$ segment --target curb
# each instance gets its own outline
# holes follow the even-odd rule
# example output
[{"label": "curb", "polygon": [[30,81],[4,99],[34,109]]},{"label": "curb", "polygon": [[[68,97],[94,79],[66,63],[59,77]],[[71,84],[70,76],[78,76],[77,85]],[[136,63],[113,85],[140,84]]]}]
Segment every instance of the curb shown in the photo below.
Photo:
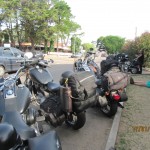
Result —
[{"label": "curb", "polygon": [[[118,106],[118,110],[114,118],[110,132],[108,138],[106,145],[105,150],[115,150],[115,145],[118,131],[119,127],[119,125],[121,117],[122,112],[122,108],[119,108]],[[124,104],[122,103],[121,103],[122,105]]]}]

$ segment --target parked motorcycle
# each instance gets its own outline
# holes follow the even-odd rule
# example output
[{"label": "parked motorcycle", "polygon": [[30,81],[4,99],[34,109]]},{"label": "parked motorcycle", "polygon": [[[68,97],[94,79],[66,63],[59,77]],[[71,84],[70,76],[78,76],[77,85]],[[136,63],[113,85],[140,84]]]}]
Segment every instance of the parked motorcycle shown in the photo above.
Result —
[{"label": "parked motorcycle", "polygon": [[104,68],[102,71],[101,76],[98,82],[97,82],[99,94],[98,104],[100,107],[102,112],[108,116],[110,117],[115,115],[117,111],[118,107],[124,108],[121,102],[123,102],[127,101],[128,98],[126,92],[126,88],[128,84],[128,74],[126,73],[121,72],[118,66],[118,62],[113,59],[107,59],[102,62],[101,61],[101,66],[102,70]]},{"label": "parked motorcycle", "polygon": [[125,54],[125,57],[121,58],[118,60],[119,64],[119,67],[122,72],[127,72],[125,73],[131,72],[132,74],[136,74],[140,73],[140,66],[138,62],[137,58],[133,59],[133,61],[130,61],[127,54],[126,56]]},{"label": "parked motorcycle", "polygon": [[[84,59],[82,60],[83,59],[78,59],[78,60],[74,62],[73,67],[74,72],[86,71],[90,71],[91,72],[97,77],[99,76],[100,72],[99,66],[97,64],[94,60],[95,60],[95,54],[97,53],[91,52],[87,52],[87,54],[86,54]],[[94,59],[93,57],[94,55]]]},{"label": "parked motorcycle", "polygon": [[41,135],[38,127],[36,123],[36,114],[34,109],[30,107],[29,107],[31,99],[31,94],[29,90],[24,84],[20,84],[20,73],[26,69],[31,61],[27,61],[24,61],[24,65],[17,71],[15,75],[11,75],[7,77],[3,78],[1,78],[0,89],[0,123],[1,121],[0,128],[0,149],[3,150],[9,150],[7,149],[16,150],[27,150],[25,149],[34,150],[42,150],[40,149],[48,150],[52,149],[57,150],[61,150],[61,146],[58,135],[57,135],[55,131],[51,131],[47,134]]},{"label": "parked motorcycle", "polygon": [[[97,92],[96,96],[97,100],[97,104],[96,105],[100,108],[103,113],[109,117],[113,116],[116,114],[118,107],[124,108],[121,102],[127,101],[126,89],[125,89],[127,82],[127,78],[126,74],[120,72],[120,70],[118,67],[118,63],[115,64],[115,61],[105,60],[113,63],[111,64],[107,63],[103,63],[101,64],[106,64],[107,66],[100,67],[102,68],[106,68],[104,69],[108,71],[106,72],[101,73],[97,76],[96,74],[95,77],[95,81],[97,85]],[[75,67],[77,68],[76,71],[83,71],[85,70],[91,72],[91,71],[93,72],[88,64],[89,63],[86,63],[83,65],[82,61],[79,60],[77,61],[73,64],[80,67]],[[112,80],[108,73],[109,72],[110,74],[110,70],[114,71],[114,75],[113,75],[115,79]],[[120,87],[115,86],[114,88],[112,84],[112,86],[110,89],[110,80],[111,82],[111,83],[117,85],[117,82],[120,82]],[[110,68],[107,67],[109,66]]]},{"label": "parked motorcycle", "polygon": [[[34,95],[36,103],[40,106],[39,111],[41,116],[45,116],[45,121],[51,125],[55,127],[62,125],[63,122],[70,126],[74,129],[77,130],[83,127],[86,121],[86,116],[85,111],[89,106],[95,99],[88,99],[88,98],[83,102],[79,104],[78,102],[75,105],[74,101],[80,101],[79,100],[79,99],[72,96],[73,92],[71,95],[72,89],[71,85],[68,86],[68,78],[74,74],[74,73],[69,71],[65,72],[62,74],[62,78],[60,80],[60,84],[53,82],[53,78],[51,74],[48,69],[48,65],[44,63],[44,61],[43,60],[39,60],[39,62],[34,66],[29,69],[27,75],[26,73],[26,78],[25,83],[29,88],[33,95]],[[91,73],[88,77],[92,79]],[[96,87],[94,90],[96,91]],[[94,98],[95,94],[93,94]],[[80,92],[83,93],[84,91]]]}]

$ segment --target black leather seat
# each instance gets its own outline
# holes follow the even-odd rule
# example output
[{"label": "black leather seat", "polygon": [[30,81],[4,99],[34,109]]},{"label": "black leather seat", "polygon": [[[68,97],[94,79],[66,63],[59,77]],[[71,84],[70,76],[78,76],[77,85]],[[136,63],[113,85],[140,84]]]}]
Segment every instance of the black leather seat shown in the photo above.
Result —
[{"label": "black leather seat", "polygon": [[63,78],[68,78],[75,73],[71,71],[65,71],[62,75]]},{"label": "black leather seat", "polygon": [[28,141],[29,145],[29,150],[62,150],[60,141],[58,136],[56,132],[57,131],[51,131],[47,133],[38,137],[32,138],[31,137]]},{"label": "black leather seat", "polygon": [[6,122],[10,124],[15,128],[17,132],[20,136],[22,140],[27,140],[29,138],[35,137],[36,135],[35,130],[31,128],[26,124],[22,118],[22,117],[19,112],[15,111],[13,112],[6,112],[3,117],[2,120],[2,122]]},{"label": "black leather seat", "polygon": [[58,91],[60,88],[60,84],[51,82],[50,81],[47,85],[49,91]]}]

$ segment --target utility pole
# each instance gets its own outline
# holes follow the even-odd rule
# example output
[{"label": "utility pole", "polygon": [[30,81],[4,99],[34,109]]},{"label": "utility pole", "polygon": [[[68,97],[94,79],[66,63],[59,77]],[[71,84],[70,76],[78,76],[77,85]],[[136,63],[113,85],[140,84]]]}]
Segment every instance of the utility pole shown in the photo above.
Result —
[{"label": "utility pole", "polygon": [[137,37],[137,27],[135,27],[135,40]]}]

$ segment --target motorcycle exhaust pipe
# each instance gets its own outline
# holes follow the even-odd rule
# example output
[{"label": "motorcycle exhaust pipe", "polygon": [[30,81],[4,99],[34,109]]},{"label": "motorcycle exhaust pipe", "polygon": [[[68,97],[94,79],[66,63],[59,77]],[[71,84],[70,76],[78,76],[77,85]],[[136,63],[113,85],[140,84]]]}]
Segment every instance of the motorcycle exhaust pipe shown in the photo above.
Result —
[{"label": "motorcycle exhaust pipe", "polygon": [[72,103],[71,92],[71,88],[69,87],[61,87],[60,90],[60,97],[63,111],[69,113],[67,112],[72,112]]}]

